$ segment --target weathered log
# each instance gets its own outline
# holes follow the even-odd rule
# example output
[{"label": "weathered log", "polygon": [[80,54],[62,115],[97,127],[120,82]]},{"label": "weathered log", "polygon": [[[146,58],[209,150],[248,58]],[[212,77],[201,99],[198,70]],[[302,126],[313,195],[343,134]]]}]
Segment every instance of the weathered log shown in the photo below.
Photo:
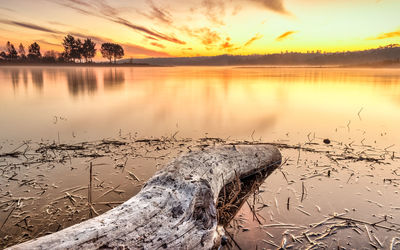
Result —
[{"label": "weathered log", "polygon": [[196,151],[180,156],[154,175],[144,186],[138,194],[121,205],[97,217],[52,234],[11,247],[11,249],[91,249],[108,248],[153,249],[167,248],[176,249],[211,249],[218,240],[216,203],[220,192],[224,186],[238,178],[242,178],[262,171],[270,173],[281,163],[281,155],[275,147],[264,145],[252,146],[240,145],[234,145],[209,148],[201,151]]}]

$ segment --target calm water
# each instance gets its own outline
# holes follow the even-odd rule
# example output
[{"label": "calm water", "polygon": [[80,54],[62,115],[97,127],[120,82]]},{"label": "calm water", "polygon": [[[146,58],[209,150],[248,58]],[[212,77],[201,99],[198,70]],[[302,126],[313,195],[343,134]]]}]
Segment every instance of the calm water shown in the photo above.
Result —
[{"label": "calm water", "polygon": [[178,135],[183,137],[214,136],[247,139],[287,139],[301,142],[307,139],[307,135],[333,138],[340,141],[349,137],[356,140],[367,139],[363,142],[372,143],[376,140],[383,145],[397,144],[400,138],[398,127],[400,123],[400,69],[338,69],[304,68],[253,68],[207,67],[133,68],[40,67],[0,67],[0,140],[50,139],[63,141],[93,139],[116,136],[120,133],[138,133],[142,136],[157,136],[170,135],[178,131]]},{"label": "calm water", "polygon": [[[384,182],[385,178],[397,178],[400,171],[398,154],[400,150],[400,69],[276,68],[192,67],[150,68],[24,67],[0,67],[0,152],[9,152],[26,140],[39,141],[73,142],[116,137],[129,134],[144,137],[170,136],[178,132],[177,137],[218,137],[249,140],[278,141],[307,146],[305,142],[320,142],[316,147],[322,147],[322,139],[329,138],[335,146],[325,145],[325,149],[330,150],[335,147],[348,152],[349,146],[358,153],[376,148],[387,149],[393,152],[393,159],[387,159],[388,164],[349,161],[333,162],[324,155],[282,148],[283,158],[288,161],[280,170],[273,173],[262,186],[261,198],[264,202],[257,204],[263,224],[283,223],[305,225],[318,222],[336,212],[346,212],[348,216],[375,222],[387,215],[391,221],[400,224],[399,182]],[[15,169],[9,163],[15,159],[5,158],[0,162],[5,171],[0,179],[1,203],[0,221],[5,221],[13,205],[3,201],[13,197],[34,197],[33,201],[25,201],[25,206],[13,214],[0,236],[6,240],[0,247],[31,239],[50,231],[60,230],[59,223],[64,227],[88,218],[85,198],[88,181],[88,159],[75,159],[57,164],[24,166]],[[92,160],[95,167],[95,189],[93,195],[105,202],[125,200],[137,193],[143,183],[161,166],[176,156],[178,148],[174,145],[165,147],[158,154],[169,156],[162,160],[136,157],[137,153],[145,155],[157,149],[135,144],[137,146],[110,150],[111,156]],[[272,247],[266,240],[280,244],[284,229],[268,229],[268,234],[258,224],[245,204],[236,218],[247,230],[237,230],[237,240],[243,248]],[[333,247],[347,245],[355,248],[370,247],[367,232],[360,234],[341,230],[327,245]],[[79,187],[76,198],[82,203],[78,209],[67,199],[61,199],[67,190]],[[386,248],[394,234],[378,230],[374,232]],[[16,224],[26,212],[31,216],[26,226],[34,225],[34,233]],[[133,171],[140,178],[141,182],[133,181],[125,171]],[[125,191],[102,196],[104,192],[116,187]],[[96,208],[101,214],[111,207],[96,203]],[[307,197],[303,200],[302,185],[307,186]],[[29,185],[20,185],[33,177]],[[290,209],[285,206],[290,197]],[[308,215],[297,209],[305,210]],[[382,149],[379,153],[388,153]]]}]

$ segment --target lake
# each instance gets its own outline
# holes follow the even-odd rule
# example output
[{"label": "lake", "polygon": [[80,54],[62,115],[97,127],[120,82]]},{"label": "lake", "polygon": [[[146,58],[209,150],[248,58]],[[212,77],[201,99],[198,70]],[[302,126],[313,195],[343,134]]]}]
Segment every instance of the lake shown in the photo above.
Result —
[{"label": "lake", "polygon": [[[400,166],[396,157],[400,149],[400,69],[313,68],[299,67],[274,68],[268,67],[43,67],[39,66],[9,67],[1,66],[0,74],[0,153],[8,152],[17,148],[23,143],[71,143],[97,141],[107,138],[191,138],[216,137],[228,140],[239,140],[277,142],[298,145],[329,139],[339,147],[358,145],[360,153],[366,145],[394,156],[391,162],[373,169],[364,162],[338,164],[335,168],[338,174],[336,180],[321,179],[322,174],[310,180],[307,184],[310,199],[305,204],[292,189],[299,190],[304,182],[304,173],[322,173],[315,170],[320,165],[327,166],[329,159],[322,159],[317,155],[300,154],[300,150],[282,149],[283,156],[292,164],[283,170],[292,175],[293,185],[287,185],[281,174],[277,173],[267,179],[262,196],[270,201],[262,214],[266,220],[302,224],[315,222],[307,214],[308,208],[316,206],[326,214],[342,209],[362,194],[367,193],[366,197],[354,203],[354,208],[368,215],[391,215],[395,223],[400,223],[400,208],[397,183],[383,183],[384,178],[397,175],[396,171]],[[104,194],[101,180],[111,187],[117,186],[125,192],[116,193],[104,201],[117,200],[126,200],[140,189],[140,185],[148,178],[166,161],[172,159],[180,150],[164,145],[163,149],[170,158],[129,160],[126,153],[98,161],[98,196]],[[42,177],[35,168],[18,170],[17,174],[23,176],[39,176],[48,187],[47,191],[40,201],[27,203],[30,209],[50,209],[47,200],[58,200],[62,190],[87,185],[87,160],[71,160],[67,168],[46,168]],[[279,245],[283,231],[276,231],[275,237],[267,236],[253,220],[248,208],[243,207],[237,220],[243,217],[242,226],[235,229],[241,247],[250,248],[258,246],[271,247],[271,243],[260,241],[265,237]],[[39,185],[22,188],[7,175],[0,182],[3,197],[12,197],[5,194],[6,190],[18,197],[34,196],[32,190],[39,189]],[[287,211],[281,211],[290,192],[298,201],[300,212],[305,218]],[[124,173],[108,166],[117,166],[122,162],[137,174],[142,182],[136,183]],[[15,233],[28,232],[23,240],[46,233],[37,229],[36,235],[27,229],[15,228],[8,222],[11,231]],[[87,214],[70,220],[68,216],[60,215],[66,222],[63,227],[87,218]],[[6,207],[1,207],[4,211],[0,216],[0,221],[6,220],[8,213]],[[385,232],[375,232],[377,238],[383,241]],[[352,247],[364,247],[362,240],[357,240]],[[8,160],[0,159],[4,166],[10,166]],[[41,224],[40,220],[36,218],[31,225]],[[60,229],[54,222],[52,232]],[[102,213],[111,207],[98,208]],[[249,235],[254,241],[259,243],[248,243]],[[390,242],[388,237],[382,244],[386,246]],[[62,205],[70,204],[67,198]],[[136,151],[145,150],[139,146]],[[322,214],[317,218],[324,219]]]},{"label": "lake", "polygon": [[262,138],[266,140],[289,138],[301,141],[310,133],[315,133],[319,136],[336,138],[365,136],[367,143],[379,139],[379,143],[394,143],[399,141],[398,125],[400,121],[400,69],[348,69],[326,68],[254,68],[208,67],[116,68],[56,67],[0,67],[0,140],[55,139],[66,140],[102,138],[116,136],[120,131],[135,133],[145,136],[163,136],[172,134],[178,131],[180,136],[187,137],[212,136],[242,138]]}]

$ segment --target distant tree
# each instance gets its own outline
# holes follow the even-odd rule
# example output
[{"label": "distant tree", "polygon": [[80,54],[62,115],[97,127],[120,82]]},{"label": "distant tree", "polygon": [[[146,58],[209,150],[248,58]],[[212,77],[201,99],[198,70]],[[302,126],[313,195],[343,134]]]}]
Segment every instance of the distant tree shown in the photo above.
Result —
[{"label": "distant tree", "polygon": [[1,52],[0,53],[0,59],[5,60],[6,60],[7,56],[5,52],[3,51]]},{"label": "distant tree", "polygon": [[79,38],[75,40],[75,45],[73,50],[72,57],[74,60],[75,62],[75,59],[79,60],[81,63],[83,51],[83,46],[82,42]]},{"label": "distant tree", "polygon": [[35,42],[29,46],[28,51],[29,51],[28,58],[32,60],[36,60],[40,58],[41,56],[40,48],[39,44],[38,44]]},{"label": "distant tree", "polygon": [[89,38],[85,40],[82,46],[82,55],[85,60],[86,63],[94,57],[95,57],[96,53],[96,43],[95,43]]},{"label": "distant tree", "polygon": [[19,55],[21,59],[26,59],[26,54],[25,49],[22,43],[20,43],[18,51]]},{"label": "distant tree", "polygon": [[69,62],[70,60],[68,58],[67,54],[64,52],[63,52],[59,54],[57,60],[59,62],[64,62],[62,63],[66,62]]},{"label": "distant tree", "polygon": [[53,50],[49,50],[51,51],[46,51],[43,56],[42,61],[48,63],[55,63],[57,59],[58,55],[58,53]]},{"label": "distant tree", "polygon": [[18,54],[13,44],[12,44],[8,41],[6,46],[7,50],[7,57],[11,60],[17,59],[18,58]]},{"label": "distant tree", "polygon": [[62,44],[64,48],[63,57],[68,61],[69,61],[73,58],[72,57],[71,55],[75,44],[75,38],[73,36],[69,35],[68,34],[65,38],[64,36],[63,42]]},{"label": "distant tree", "polygon": [[103,57],[108,59],[110,62],[111,63],[113,56],[113,44],[111,43],[103,43],[101,46],[101,53]]},{"label": "distant tree", "polygon": [[116,63],[116,60],[122,58],[124,55],[124,51],[123,49],[120,45],[112,43],[103,43],[101,47],[101,52],[103,57],[108,59],[110,62],[111,64],[113,57],[114,59],[114,63]]},{"label": "distant tree", "polygon": [[82,43],[79,38],[77,40],[71,35],[67,35],[64,39],[62,44],[64,48],[64,51],[63,56],[67,61],[71,61],[72,60],[75,62],[76,59],[81,59],[81,49]]},{"label": "distant tree", "polygon": [[117,59],[121,59],[124,55],[124,50],[120,45],[116,44],[114,44],[113,54],[114,60],[114,62],[115,64]]}]

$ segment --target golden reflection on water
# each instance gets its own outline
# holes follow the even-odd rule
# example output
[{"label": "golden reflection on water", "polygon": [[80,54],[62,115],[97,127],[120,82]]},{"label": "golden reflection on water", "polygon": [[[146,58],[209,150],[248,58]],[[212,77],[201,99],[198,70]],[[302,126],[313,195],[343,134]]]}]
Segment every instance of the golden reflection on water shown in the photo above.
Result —
[{"label": "golden reflection on water", "polygon": [[11,139],[55,139],[59,133],[63,140],[98,138],[116,136],[120,130],[148,136],[170,135],[179,130],[179,136],[195,137],[204,135],[237,138],[270,140],[275,139],[285,139],[303,141],[312,134],[320,137],[341,138],[352,137],[358,139],[367,138],[370,143],[376,140],[387,144],[398,141],[400,137],[397,127],[400,122],[400,69],[359,69],[313,68],[177,67],[133,68],[124,67],[114,68],[87,67],[0,67],[0,140]]}]

